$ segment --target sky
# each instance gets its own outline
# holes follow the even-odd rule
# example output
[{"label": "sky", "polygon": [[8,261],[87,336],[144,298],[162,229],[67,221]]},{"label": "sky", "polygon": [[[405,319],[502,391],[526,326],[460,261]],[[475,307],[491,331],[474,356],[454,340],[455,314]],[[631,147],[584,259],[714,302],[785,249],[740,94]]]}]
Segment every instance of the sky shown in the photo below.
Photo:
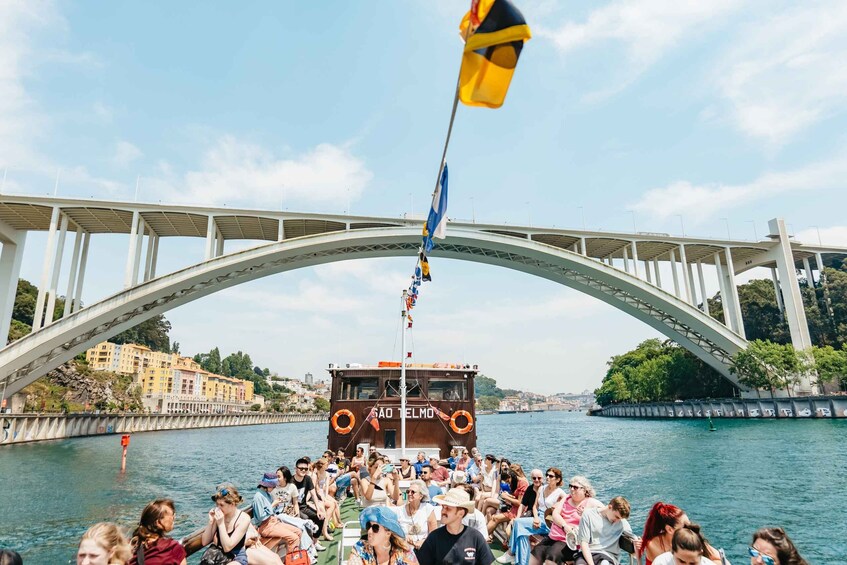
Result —
[{"label": "sky", "polygon": [[[446,132],[461,55],[458,24],[468,5],[450,1],[93,3],[69,1],[6,0],[0,4],[0,170],[3,193],[128,200],[246,207],[260,209],[395,216],[426,213]],[[596,2],[516,0],[534,34],[525,46],[504,106],[499,110],[459,107],[450,148],[450,217],[526,225],[651,232],[751,239],[765,236],[769,219],[783,216],[799,241],[847,245],[847,227],[842,212],[847,199],[847,3],[835,1],[660,1]],[[561,285],[500,268],[433,257],[433,282],[423,286],[410,343],[416,362],[459,361],[476,364],[502,386],[547,393],[595,389],[610,358],[660,334],[610,306]],[[341,262],[272,276],[212,295],[167,313],[185,355],[220,347],[223,354],[243,350],[259,365],[288,376],[324,375],[327,364],[400,359],[399,294],[408,284],[414,260],[400,258]],[[83,298],[89,305],[120,290],[129,236],[94,236]],[[203,240],[165,238],[160,245],[159,275],[203,260]],[[36,232],[28,237],[21,277],[39,281],[46,237]],[[228,252],[257,242],[227,242]],[[748,272],[737,280],[768,276],[767,272]]]}]

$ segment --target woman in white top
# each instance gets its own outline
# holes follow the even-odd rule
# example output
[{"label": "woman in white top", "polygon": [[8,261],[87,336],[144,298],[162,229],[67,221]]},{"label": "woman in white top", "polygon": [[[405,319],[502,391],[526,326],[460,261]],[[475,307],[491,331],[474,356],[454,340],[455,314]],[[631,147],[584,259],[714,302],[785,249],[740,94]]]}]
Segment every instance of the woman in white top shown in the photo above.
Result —
[{"label": "woman in white top", "polygon": [[532,517],[516,518],[512,523],[512,530],[509,543],[509,550],[496,561],[503,563],[517,562],[521,565],[528,565],[530,557],[530,551],[529,536],[535,534],[546,534],[550,531],[544,519],[545,513],[548,508],[552,509],[559,501],[567,496],[561,487],[563,482],[561,470],[557,468],[549,468],[546,472],[546,484],[541,485],[541,470],[535,469],[531,472],[532,486],[536,491],[534,507],[528,510],[532,511]]},{"label": "woman in white top", "polygon": [[[368,477],[361,479],[361,484],[362,508],[373,506],[385,506],[389,504],[389,497],[396,500],[400,498],[399,485],[399,480],[395,481],[388,481],[383,475],[383,465],[381,459],[377,454],[372,454],[368,460]],[[386,490],[390,488],[393,491],[390,493]],[[396,469],[390,472],[396,473]]]},{"label": "woman in white top", "polygon": [[714,565],[714,562],[706,557],[708,544],[700,532],[700,527],[696,524],[686,524],[674,532],[671,544],[671,551],[659,555],[652,561],[653,565]]},{"label": "woman in white top", "polygon": [[428,489],[422,480],[415,480],[410,483],[407,492],[408,501],[404,505],[390,508],[397,514],[398,520],[406,534],[406,541],[415,548],[419,548],[429,533],[435,530],[438,526],[433,511],[435,507],[427,503],[429,499]]}]

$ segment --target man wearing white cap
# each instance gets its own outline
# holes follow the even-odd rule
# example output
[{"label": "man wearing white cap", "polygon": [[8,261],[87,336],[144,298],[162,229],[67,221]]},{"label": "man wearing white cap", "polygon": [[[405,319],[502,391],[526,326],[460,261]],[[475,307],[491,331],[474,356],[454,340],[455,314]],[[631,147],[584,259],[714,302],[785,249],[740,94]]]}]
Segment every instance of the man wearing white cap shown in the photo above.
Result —
[{"label": "man wearing white cap", "polygon": [[420,564],[435,565],[439,564],[450,565],[491,565],[494,561],[494,557],[487,545],[485,537],[478,531],[463,524],[461,519],[474,510],[474,504],[466,490],[462,488],[452,488],[444,495],[434,496],[434,502],[441,506],[441,521],[443,526],[430,533],[419,549],[415,550]]}]

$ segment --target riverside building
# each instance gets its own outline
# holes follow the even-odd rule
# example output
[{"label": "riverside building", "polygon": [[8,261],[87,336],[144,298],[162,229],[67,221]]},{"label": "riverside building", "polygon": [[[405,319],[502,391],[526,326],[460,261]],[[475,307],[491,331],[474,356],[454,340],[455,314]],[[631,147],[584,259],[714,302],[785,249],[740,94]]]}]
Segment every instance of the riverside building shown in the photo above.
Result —
[{"label": "riverside building", "polygon": [[109,371],[132,376],[141,389],[143,406],[153,412],[164,413],[221,413],[246,411],[254,402],[254,382],[211,373],[204,370],[192,358],[169,353],[156,352],[137,344],[116,344],[105,342],[90,348],[85,355],[92,370]]}]

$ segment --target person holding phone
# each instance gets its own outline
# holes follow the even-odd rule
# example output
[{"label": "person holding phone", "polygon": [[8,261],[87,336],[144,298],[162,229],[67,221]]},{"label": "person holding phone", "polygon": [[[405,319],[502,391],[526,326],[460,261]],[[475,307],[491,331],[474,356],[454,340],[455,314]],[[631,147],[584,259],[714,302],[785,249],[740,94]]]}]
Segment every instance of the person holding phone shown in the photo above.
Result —
[{"label": "person holding phone", "polygon": [[389,502],[389,497],[399,501],[400,496],[399,487],[399,481],[388,481],[385,476],[385,470],[393,474],[395,470],[392,465],[384,465],[381,458],[376,454],[372,454],[368,460],[368,469],[369,477],[361,479],[362,508],[374,506],[386,506]]}]

